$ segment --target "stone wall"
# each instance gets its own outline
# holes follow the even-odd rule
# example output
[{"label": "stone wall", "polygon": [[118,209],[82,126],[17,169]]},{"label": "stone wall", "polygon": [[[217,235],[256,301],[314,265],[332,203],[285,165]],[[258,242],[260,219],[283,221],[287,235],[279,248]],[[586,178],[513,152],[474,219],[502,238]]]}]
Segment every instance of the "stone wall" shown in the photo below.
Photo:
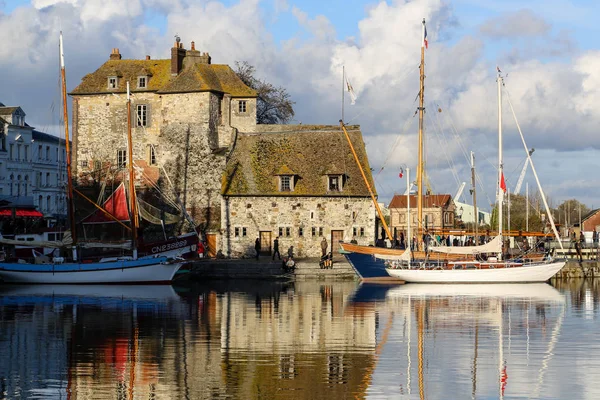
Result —
[{"label": "stone wall", "polygon": [[[256,128],[256,98],[233,98],[230,103],[231,121],[231,126],[232,126],[243,132],[255,132]],[[243,113],[239,111],[239,101],[246,101],[246,112]]]},{"label": "stone wall", "polygon": [[180,195],[182,201],[196,222],[212,232],[220,227],[220,203],[221,175],[225,168],[225,155],[217,152],[219,140],[217,136],[218,110],[216,106],[218,98],[214,93],[187,93],[183,94],[162,95],[162,124],[159,136],[160,155],[160,161]]},{"label": "stone wall", "polygon": [[[279,241],[280,252],[284,254],[290,246],[294,246],[294,255],[301,257],[317,257],[321,255],[320,242],[325,236],[331,249],[331,231],[341,229],[345,241],[351,241],[353,234],[353,228],[357,228],[357,243],[364,245],[374,244],[375,235],[375,208],[370,198],[360,198],[338,197],[334,198],[320,197],[228,197],[222,200],[221,215],[222,222],[220,248],[224,255],[235,257],[254,256],[254,242],[261,232],[271,232],[271,244],[279,234],[280,227],[284,231]],[[364,235],[360,237],[361,227]],[[338,250],[335,246],[334,253]]]},{"label": "stone wall", "polygon": [[[93,166],[93,161],[116,164],[118,149],[125,150],[127,146],[127,106],[125,94],[115,95],[108,95],[80,96],[74,102],[74,126],[73,133],[74,143],[73,165],[76,174],[88,172]],[[157,139],[160,131],[161,123],[161,99],[155,93],[134,93],[131,106],[132,126],[132,135],[134,159],[147,160],[148,156],[147,144],[159,145]],[[148,123],[146,127],[137,127],[136,121],[138,104],[148,105]],[[88,162],[89,168],[82,167],[84,161]]]}]

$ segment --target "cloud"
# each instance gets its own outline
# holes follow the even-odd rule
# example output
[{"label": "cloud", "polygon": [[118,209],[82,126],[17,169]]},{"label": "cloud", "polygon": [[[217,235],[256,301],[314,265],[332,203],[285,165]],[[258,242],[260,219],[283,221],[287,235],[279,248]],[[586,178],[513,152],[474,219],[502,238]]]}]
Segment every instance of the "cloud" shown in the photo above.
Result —
[{"label": "cloud", "polygon": [[495,39],[504,38],[510,38],[528,36],[542,36],[546,34],[550,31],[551,27],[544,19],[537,15],[532,11],[528,9],[523,9],[509,13],[490,19],[480,26],[480,32],[484,35]]},{"label": "cloud", "polygon": [[[474,150],[480,162],[478,169],[491,194],[494,190],[497,144],[497,111],[495,66],[498,62],[507,73],[506,86],[529,146],[539,149],[535,157],[540,159],[538,168],[554,197],[560,197],[560,184],[577,172],[577,156],[561,168],[569,172],[556,177],[543,171],[557,169],[552,164],[564,154],[600,155],[600,137],[596,133],[600,120],[600,110],[594,106],[600,101],[600,51],[579,51],[566,32],[553,32],[551,25],[529,9],[494,17],[480,26],[485,35],[471,36],[461,31],[461,16],[444,0],[378,2],[367,8],[354,37],[337,40],[335,26],[323,15],[314,16],[282,0],[269,3],[277,11],[295,17],[303,31],[286,40],[279,40],[269,29],[264,3],[257,0],[241,0],[230,5],[215,1],[135,0],[131,2],[68,0],[34,0],[31,6],[18,7],[6,15],[0,13],[0,36],[4,38],[0,53],[0,72],[6,79],[1,102],[24,107],[29,122],[40,127],[57,125],[51,111],[59,106],[57,44],[59,30],[64,30],[69,91],[78,84],[82,76],[95,70],[106,60],[112,47],[119,47],[124,58],[142,58],[148,53],[154,58],[168,58],[175,33],[180,35],[187,48],[193,39],[198,50],[210,52],[214,63],[232,64],[237,60],[245,60],[256,66],[260,77],[287,88],[296,104],[296,122],[336,124],[341,115],[342,65],[345,69],[359,98],[355,106],[345,105],[345,121],[361,124],[372,167],[377,171],[384,167],[377,179],[380,197],[387,201],[395,191],[403,192],[396,170],[401,164],[416,165],[417,127],[415,98],[419,91],[419,68],[422,18],[426,18],[430,46],[426,53],[425,118],[428,171],[435,190],[454,193],[459,181],[468,180],[468,168],[464,153]],[[504,113],[507,166],[522,163],[524,152],[505,96]],[[530,48],[522,44],[515,53],[498,51],[495,60],[488,59],[498,38],[517,39],[524,36],[536,41]],[[158,27],[144,22],[148,12],[161,14],[166,25]],[[588,198],[600,196],[600,189],[590,189]],[[554,50],[561,60],[547,59]],[[545,152],[553,157],[539,157]]]}]

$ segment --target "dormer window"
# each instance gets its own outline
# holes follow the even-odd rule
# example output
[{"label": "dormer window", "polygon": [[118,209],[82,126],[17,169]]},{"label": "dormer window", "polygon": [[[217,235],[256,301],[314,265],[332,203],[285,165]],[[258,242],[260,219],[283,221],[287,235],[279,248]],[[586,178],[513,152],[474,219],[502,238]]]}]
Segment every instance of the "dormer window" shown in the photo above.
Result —
[{"label": "dormer window", "polygon": [[139,76],[138,79],[138,86],[137,84],[138,89],[142,89],[147,88],[147,84],[148,78],[147,76]]},{"label": "dormer window", "polygon": [[342,191],[343,184],[342,183],[342,176],[340,175],[329,175],[328,178],[328,191]]},{"label": "dormer window", "polygon": [[279,188],[281,192],[292,192],[294,189],[293,175],[281,175],[279,176],[280,182]]},{"label": "dormer window", "polygon": [[117,89],[118,85],[118,78],[115,76],[110,76],[112,77],[108,77],[108,89]]},{"label": "dormer window", "polygon": [[246,113],[247,108],[247,104],[246,100],[240,100],[238,104],[238,109],[239,113]]}]

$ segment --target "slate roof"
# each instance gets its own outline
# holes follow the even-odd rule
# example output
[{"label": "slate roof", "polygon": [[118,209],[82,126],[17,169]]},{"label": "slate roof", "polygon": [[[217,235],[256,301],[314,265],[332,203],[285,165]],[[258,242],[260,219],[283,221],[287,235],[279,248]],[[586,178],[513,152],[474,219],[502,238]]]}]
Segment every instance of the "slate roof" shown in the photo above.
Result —
[{"label": "slate roof", "polygon": [[[76,95],[116,93],[126,93],[126,82],[130,81],[130,91],[137,92],[177,93],[192,92],[213,92],[228,93],[235,97],[257,97],[256,92],[245,85],[228,65],[210,64],[195,64],[183,69],[177,76],[171,76],[171,60],[126,60],[108,60],[95,72],[85,75],[80,84],[69,94]],[[137,76],[149,76],[146,88],[137,89]],[[108,89],[108,78],[112,76],[118,76],[118,87],[114,89]]]},{"label": "slate roof", "polygon": [[595,209],[593,210],[592,210],[583,216],[582,217],[582,222],[583,222],[590,218],[600,211],[600,209]]},{"label": "slate roof", "polygon": [[[304,125],[257,125],[258,133],[240,133],[222,178],[222,195],[227,196],[295,196],[356,197],[368,197],[369,193],[340,126]],[[364,171],[370,184],[374,188],[366,151],[359,126],[348,126],[347,129]],[[332,169],[344,175],[343,191],[329,192],[327,186],[327,176]],[[279,174],[293,172],[295,184],[293,192],[279,192]]]},{"label": "slate roof", "polygon": [[65,139],[49,134],[35,130],[33,130],[32,133],[32,138],[36,141],[38,141],[46,143],[54,143],[65,144]]},{"label": "slate roof", "polygon": [[[435,195],[423,195],[423,207],[427,208],[443,206],[447,206],[451,200],[451,196],[448,194],[439,194]],[[406,208],[407,206],[406,195],[394,195],[390,203],[388,208]],[[410,207],[416,209],[417,207],[417,195],[410,195]]]}]

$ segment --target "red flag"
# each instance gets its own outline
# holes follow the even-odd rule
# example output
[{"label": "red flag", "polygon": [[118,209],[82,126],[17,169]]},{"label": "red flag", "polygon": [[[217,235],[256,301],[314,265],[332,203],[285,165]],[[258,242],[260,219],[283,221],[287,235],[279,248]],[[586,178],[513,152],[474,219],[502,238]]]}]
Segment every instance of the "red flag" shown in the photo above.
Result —
[{"label": "red flag", "polygon": [[403,178],[403,169],[401,169],[399,173],[399,178]]},{"label": "red flag", "polygon": [[507,188],[504,177],[503,173],[501,173],[500,187],[506,194]]}]

